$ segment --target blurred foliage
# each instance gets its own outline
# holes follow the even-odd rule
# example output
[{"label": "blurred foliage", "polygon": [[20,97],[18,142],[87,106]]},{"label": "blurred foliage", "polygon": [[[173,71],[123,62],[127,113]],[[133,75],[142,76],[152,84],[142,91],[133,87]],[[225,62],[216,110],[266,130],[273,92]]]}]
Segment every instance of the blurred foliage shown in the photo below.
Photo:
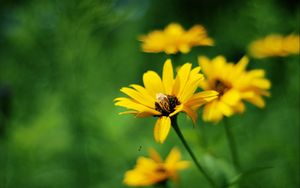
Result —
[{"label": "blurred foliage", "polygon": [[[116,187],[125,187],[122,183],[123,173],[133,166],[138,156],[147,154],[147,148],[153,146],[165,156],[174,144],[181,148],[184,160],[189,158],[173,131],[164,145],[155,143],[152,134],[154,119],[138,119],[128,116],[119,116],[120,108],[113,106],[113,98],[120,96],[119,88],[132,83],[141,83],[143,72],[150,69],[161,71],[163,62],[167,56],[163,54],[146,54],[141,52],[137,37],[154,29],[162,28],[170,22],[179,22],[187,28],[198,23],[206,27],[210,36],[216,40],[216,47],[195,47],[190,54],[177,57],[177,65],[190,60],[195,65],[199,54],[207,55],[211,57],[222,54],[232,61],[236,61],[247,53],[247,45],[253,40],[274,32],[284,34],[299,33],[299,1],[293,0],[251,0],[247,1],[229,0],[194,1],[124,0],[112,0],[60,1],[56,0],[40,1],[36,0],[20,1],[2,0],[0,10],[0,174],[0,188],[11,188],[28,187],[32,188],[83,187],[99,188]],[[264,68],[272,82],[272,95],[267,101],[267,107],[261,110],[249,105],[245,114],[231,118],[230,122],[234,127],[243,169],[256,172],[244,175],[239,181],[240,187],[299,187],[299,55],[285,58],[272,58],[261,60],[252,59],[249,68]],[[205,124],[200,120],[197,127],[193,128],[192,123],[183,116],[180,116],[180,124],[185,135],[201,161],[220,184],[225,185],[239,176],[232,167],[222,124],[217,125]],[[198,173],[196,167],[184,171],[179,184],[173,187],[208,187],[207,182]]]}]

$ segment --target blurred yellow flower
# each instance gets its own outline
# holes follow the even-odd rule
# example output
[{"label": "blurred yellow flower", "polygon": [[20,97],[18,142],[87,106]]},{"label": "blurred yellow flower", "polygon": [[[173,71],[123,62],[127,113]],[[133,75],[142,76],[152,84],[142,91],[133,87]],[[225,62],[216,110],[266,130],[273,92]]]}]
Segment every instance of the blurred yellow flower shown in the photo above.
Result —
[{"label": "blurred yellow flower", "polygon": [[145,36],[140,36],[140,40],[142,43],[142,48],[144,52],[153,53],[164,52],[167,54],[176,54],[177,52],[188,53],[193,46],[212,46],[214,43],[212,39],[207,36],[207,33],[204,27],[200,25],[196,25],[191,28],[187,31],[180,25],[176,23],[171,23],[163,31],[159,30],[156,30],[152,32]]},{"label": "blurred yellow flower", "polygon": [[219,97],[213,100],[205,105],[203,113],[203,117],[204,121],[208,121],[217,122],[221,120],[225,116],[230,116],[236,113],[240,113],[244,112],[245,108],[243,100],[247,101],[261,108],[265,106],[265,103],[262,96],[269,96],[269,92],[266,90],[270,89],[271,85],[270,81],[264,78],[265,74],[264,70],[259,69],[248,71],[245,70],[247,65],[249,61],[247,57],[243,57],[237,64],[230,63],[226,61],[225,57],[221,56],[218,56],[211,60],[201,55],[198,59],[199,63],[203,69],[203,73],[207,76],[205,81],[200,83],[200,87],[205,90],[215,90],[219,92]]},{"label": "blurred yellow flower", "polygon": [[300,40],[299,35],[296,35],[292,34],[287,36],[283,36],[275,34],[273,34],[261,39],[257,40],[253,42],[249,45],[249,51],[252,56],[256,58],[275,57],[279,56],[282,57],[294,54],[299,54],[300,50],[299,43],[300,45]]},{"label": "blurred yellow flower", "polygon": [[135,168],[126,172],[124,179],[124,183],[129,186],[147,186],[161,183],[165,182],[170,179],[175,181],[178,180],[178,171],[185,169],[189,166],[189,161],[181,161],[181,153],[177,148],[173,148],[167,157],[165,161],[163,161],[158,153],[152,148],[149,152],[151,158],[141,157],[138,158]]},{"label": "blurred yellow flower", "polygon": [[154,127],[154,137],[157,142],[163,143],[169,132],[171,124],[171,117],[176,115],[180,112],[184,112],[190,116],[195,123],[197,118],[197,114],[195,110],[205,103],[216,98],[218,93],[215,91],[208,91],[196,93],[195,92],[200,82],[204,79],[203,75],[199,73],[200,67],[192,69],[192,65],[189,63],[184,64],[179,70],[175,79],[173,75],[173,68],[170,58],[164,64],[162,78],[154,71],[149,71],[143,74],[143,79],[144,87],[135,84],[129,85],[133,88],[124,87],[119,90],[129,96],[129,98],[121,97],[115,99],[115,105],[124,107],[130,110],[119,114],[134,114],[138,117],[145,117],[154,116],[158,118]]}]

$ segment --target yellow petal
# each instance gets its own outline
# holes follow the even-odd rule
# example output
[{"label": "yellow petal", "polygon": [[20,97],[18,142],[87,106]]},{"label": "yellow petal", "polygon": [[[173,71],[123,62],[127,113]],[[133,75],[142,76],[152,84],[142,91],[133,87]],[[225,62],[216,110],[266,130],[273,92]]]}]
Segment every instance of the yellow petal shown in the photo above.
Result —
[{"label": "yellow petal", "polygon": [[179,47],[180,52],[184,53],[188,53],[190,50],[190,46],[187,44],[181,44]]},{"label": "yellow petal", "polygon": [[215,43],[213,39],[209,38],[203,38],[205,39],[201,40],[201,44],[204,45],[213,46]]},{"label": "yellow petal", "polygon": [[180,96],[178,96],[179,101],[182,103],[184,103],[192,97],[199,85],[200,81],[204,78],[202,74],[199,74],[200,68],[201,67],[196,67],[191,71],[188,79],[184,87]]},{"label": "yellow petal", "polygon": [[149,117],[153,117],[153,113],[145,112],[140,112],[136,113],[135,117],[142,118]]},{"label": "yellow petal", "polygon": [[203,119],[204,121],[215,122],[215,123],[219,121],[223,118],[223,114],[218,107],[218,105],[219,101],[215,100],[216,101],[213,101],[205,105],[203,113]]},{"label": "yellow petal", "polygon": [[157,93],[164,93],[164,87],[162,83],[161,79],[157,73],[153,71],[147,71],[143,76],[143,82],[146,89],[153,97],[155,97]]},{"label": "yellow petal", "polygon": [[265,71],[261,69],[254,69],[256,70],[252,70],[248,72],[248,75],[252,77],[264,77],[265,75]]},{"label": "yellow petal", "polygon": [[141,93],[142,96],[148,100],[155,103],[155,98],[152,96],[151,95],[145,88],[139,85],[135,84],[131,84],[130,86],[136,90],[140,93]]},{"label": "yellow petal", "polygon": [[138,103],[128,98],[118,98],[118,99],[115,103],[116,106],[121,106],[126,108],[129,109],[140,112],[144,112],[154,115],[158,115],[162,114],[154,109],[148,107],[144,105]]},{"label": "yellow petal", "polygon": [[185,111],[189,117],[191,117],[192,120],[195,125],[198,116],[196,111],[193,110],[187,106],[184,105],[183,109],[184,113]]},{"label": "yellow petal", "polygon": [[243,113],[245,110],[245,106],[243,102],[239,102],[238,104],[234,106],[234,111],[238,112],[239,113]]},{"label": "yellow petal", "polygon": [[244,71],[245,70],[247,65],[248,65],[249,61],[249,60],[247,56],[243,56],[245,57],[242,57],[238,63],[236,64],[236,68],[240,71]]},{"label": "yellow petal", "polygon": [[208,58],[205,56],[199,56],[198,58],[198,62],[202,69],[203,73],[204,73],[209,76],[210,74],[211,76],[211,64],[209,58]]},{"label": "yellow petal", "polygon": [[149,158],[143,157],[139,157],[137,161],[136,168],[140,168],[144,170],[145,171],[151,171],[157,167],[157,163],[153,160]]},{"label": "yellow petal", "polygon": [[218,97],[219,93],[217,91],[213,90],[209,90],[205,91],[199,92],[198,93],[194,95],[192,99],[198,100],[196,99],[202,99],[206,101],[206,102],[210,102],[212,100],[216,99]]},{"label": "yellow petal", "polygon": [[169,117],[163,116],[159,118],[156,123],[154,127],[154,137],[157,142],[162,143],[164,142],[170,130],[171,125],[171,121]]},{"label": "yellow petal", "polygon": [[155,162],[160,163],[162,162],[161,156],[159,155],[157,151],[152,148],[149,149],[149,154],[150,156]]},{"label": "yellow petal", "polygon": [[245,99],[248,101],[257,106],[261,108],[265,107],[265,103],[262,97],[261,97],[257,95],[251,98]]},{"label": "yellow petal", "polygon": [[146,186],[151,185],[159,181],[161,179],[166,177],[162,177],[154,171],[157,169],[157,163],[151,159],[143,157],[139,157],[137,161],[137,163],[135,169],[127,171],[125,174],[124,180],[123,181],[126,185],[133,186]]},{"label": "yellow petal", "polygon": [[240,94],[237,90],[233,89],[228,90],[230,91],[225,92],[223,96],[221,97],[221,101],[229,105],[233,106],[237,104],[240,100],[241,99]]},{"label": "yellow petal", "polygon": [[226,104],[221,101],[219,101],[217,107],[219,110],[220,111],[226,116],[228,117],[232,115],[233,115],[234,112],[232,107]]},{"label": "yellow petal", "polygon": [[175,181],[179,180],[178,179],[178,170],[182,170],[187,168],[190,164],[188,161],[180,161],[181,157],[181,153],[180,152],[177,148],[173,148],[171,152],[169,154],[165,162],[165,165],[167,169],[171,179]]},{"label": "yellow petal", "polygon": [[155,102],[154,98],[148,97],[144,95],[143,95],[137,91],[133,89],[125,87],[122,87],[120,91],[124,93],[139,103],[149,107],[151,108],[155,108]]},{"label": "yellow petal", "polygon": [[240,95],[242,99],[245,99],[254,97],[256,95],[255,91],[243,91],[245,92],[241,92]]},{"label": "yellow petal", "polygon": [[179,161],[176,165],[176,169],[181,170],[188,168],[191,164],[189,161]]},{"label": "yellow petal", "polygon": [[139,112],[135,111],[126,111],[124,112],[120,112],[119,115],[132,114],[137,114]]},{"label": "yellow petal", "polygon": [[177,48],[174,46],[167,46],[165,49],[165,53],[168,54],[173,54],[177,53]]},{"label": "yellow petal", "polygon": [[147,175],[139,172],[141,171],[135,170],[130,170],[125,173],[125,177],[124,178],[123,183],[129,186],[149,186],[155,183],[155,180],[153,178],[146,176]]},{"label": "yellow petal", "polygon": [[176,36],[180,36],[184,31],[183,27],[179,24],[177,23],[173,23],[169,24],[165,29],[165,32],[170,35]]},{"label": "yellow petal", "polygon": [[219,93],[213,90],[207,90],[209,91],[205,91],[199,92],[193,95],[186,103],[186,105],[191,107],[191,108],[195,110],[196,109],[202,105],[213,100],[217,99]]},{"label": "yellow petal", "polygon": [[225,64],[226,66],[226,58],[223,56],[220,55],[216,57],[212,60],[212,62],[214,65],[214,67],[215,71],[220,72],[222,72],[222,70],[224,66]]},{"label": "yellow petal", "polygon": [[251,84],[256,87],[260,88],[261,89],[269,89],[271,86],[271,84],[269,80],[263,79],[255,79],[257,80],[253,80]]},{"label": "yellow petal", "polygon": [[179,98],[182,92],[185,87],[187,81],[189,77],[191,68],[192,65],[190,63],[186,63],[181,67],[180,68],[176,77],[172,93]]},{"label": "yellow petal", "polygon": [[163,73],[162,79],[163,77],[163,82],[165,90],[165,94],[169,94],[170,95],[172,91],[174,79],[173,73],[173,69],[172,64],[170,59],[167,59],[165,63],[164,62]]},{"label": "yellow petal", "polygon": [[170,151],[170,152],[165,161],[166,166],[171,167],[175,168],[174,167],[174,166],[179,160],[180,162],[181,156],[181,154],[179,150],[175,147]]}]

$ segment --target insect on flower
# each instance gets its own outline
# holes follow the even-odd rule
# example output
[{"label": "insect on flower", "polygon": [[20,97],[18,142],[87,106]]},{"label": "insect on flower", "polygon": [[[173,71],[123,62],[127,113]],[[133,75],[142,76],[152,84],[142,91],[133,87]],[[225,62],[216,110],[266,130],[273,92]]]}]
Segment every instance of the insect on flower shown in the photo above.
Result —
[{"label": "insect on flower", "polygon": [[217,92],[212,90],[196,93],[198,86],[203,79],[203,75],[199,73],[200,67],[192,68],[192,64],[188,63],[184,64],[178,71],[177,75],[174,79],[173,72],[173,68],[170,58],[165,63],[163,69],[162,80],[156,72],[150,71],[144,73],[143,78],[144,87],[132,83],[131,88],[127,87],[121,88],[121,91],[130,97],[121,97],[115,99],[115,105],[124,107],[129,110],[119,114],[133,114],[137,117],[149,117],[153,116],[158,118],[154,127],[154,137],[157,142],[163,143],[169,132],[171,124],[171,118],[180,112],[184,112],[195,122],[197,118],[196,110],[205,103],[217,98],[218,94]]}]

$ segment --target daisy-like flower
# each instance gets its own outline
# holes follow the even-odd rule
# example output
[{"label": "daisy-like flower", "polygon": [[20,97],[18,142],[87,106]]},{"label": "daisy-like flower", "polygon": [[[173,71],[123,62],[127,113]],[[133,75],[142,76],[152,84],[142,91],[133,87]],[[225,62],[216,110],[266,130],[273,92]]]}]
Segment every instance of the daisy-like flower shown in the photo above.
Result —
[{"label": "daisy-like flower", "polygon": [[177,181],[178,179],[178,171],[185,169],[189,166],[189,161],[181,161],[181,153],[177,148],[173,148],[167,157],[165,161],[163,161],[158,153],[153,149],[149,150],[150,158],[143,157],[139,157],[136,164],[135,168],[126,172],[124,179],[124,183],[129,186],[147,186],[156,184],[163,183],[169,180],[169,179]]},{"label": "daisy-like flower", "polygon": [[299,44],[300,39],[299,35],[292,34],[287,36],[283,36],[276,34],[271,34],[273,35],[269,35],[262,39],[257,40],[253,42],[249,45],[249,51],[252,56],[256,58],[277,57],[281,57],[288,56],[294,54],[298,54],[300,53],[300,49]]},{"label": "daisy-like flower", "polygon": [[171,118],[180,112],[184,112],[195,122],[197,118],[197,114],[195,110],[205,103],[210,101],[216,98],[218,94],[216,91],[207,91],[195,93],[200,82],[204,79],[202,74],[199,73],[201,67],[192,68],[192,64],[188,63],[184,64],[178,71],[176,78],[174,80],[172,63],[170,59],[167,59],[163,67],[162,80],[156,72],[150,71],[144,73],[143,78],[144,87],[134,84],[130,85],[132,88],[126,87],[121,88],[121,91],[130,97],[128,98],[123,97],[115,99],[115,105],[124,107],[130,110],[119,114],[133,114],[137,117],[148,117],[153,116],[158,118],[154,127],[154,137],[157,142],[163,143],[169,132],[171,124]]},{"label": "daisy-like flower", "polygon": [[175,54],[179,52],[188,53],[193,46],[212,46],[214,42],[212,39],[207,36],[207,33],[204,27],[200,25],[196,25],[191,28],[187,31],[180,25],[176,23],[171,23],[163,31],[159,30],[156,30],[152,32],[145,36],[140,36],[140,40],[142,43],[142,48],[144,52],[153,53],[164,52],[167,54]]},{"label": "daisy-like flower", "polygon": [[205,81],[200,83],[200,87],[205,90],[215,90],[219,92],[219,97],[211,101],[205,105],[203,113],[203,117],[204,121],[208,121],[217,122],[221,120],[225,116],[230,116],[236,113],[240,113],[244,112],[245,108],[243,101],[247,101],[261,108],[265,106],[265,103],[262,96],[269,96],[268,90],[270,89],[271,85],[270,81],[264,78],[265,74],[264,70],[260,69],[248,71],[245,70],[247,65],[249,61],[247,57],[243,57],[237,64],[230,63],[222,56],[218,56],[211,60],[201,55],[198,59],[199,63],[203,69],[203,73],[207,76]]}]

